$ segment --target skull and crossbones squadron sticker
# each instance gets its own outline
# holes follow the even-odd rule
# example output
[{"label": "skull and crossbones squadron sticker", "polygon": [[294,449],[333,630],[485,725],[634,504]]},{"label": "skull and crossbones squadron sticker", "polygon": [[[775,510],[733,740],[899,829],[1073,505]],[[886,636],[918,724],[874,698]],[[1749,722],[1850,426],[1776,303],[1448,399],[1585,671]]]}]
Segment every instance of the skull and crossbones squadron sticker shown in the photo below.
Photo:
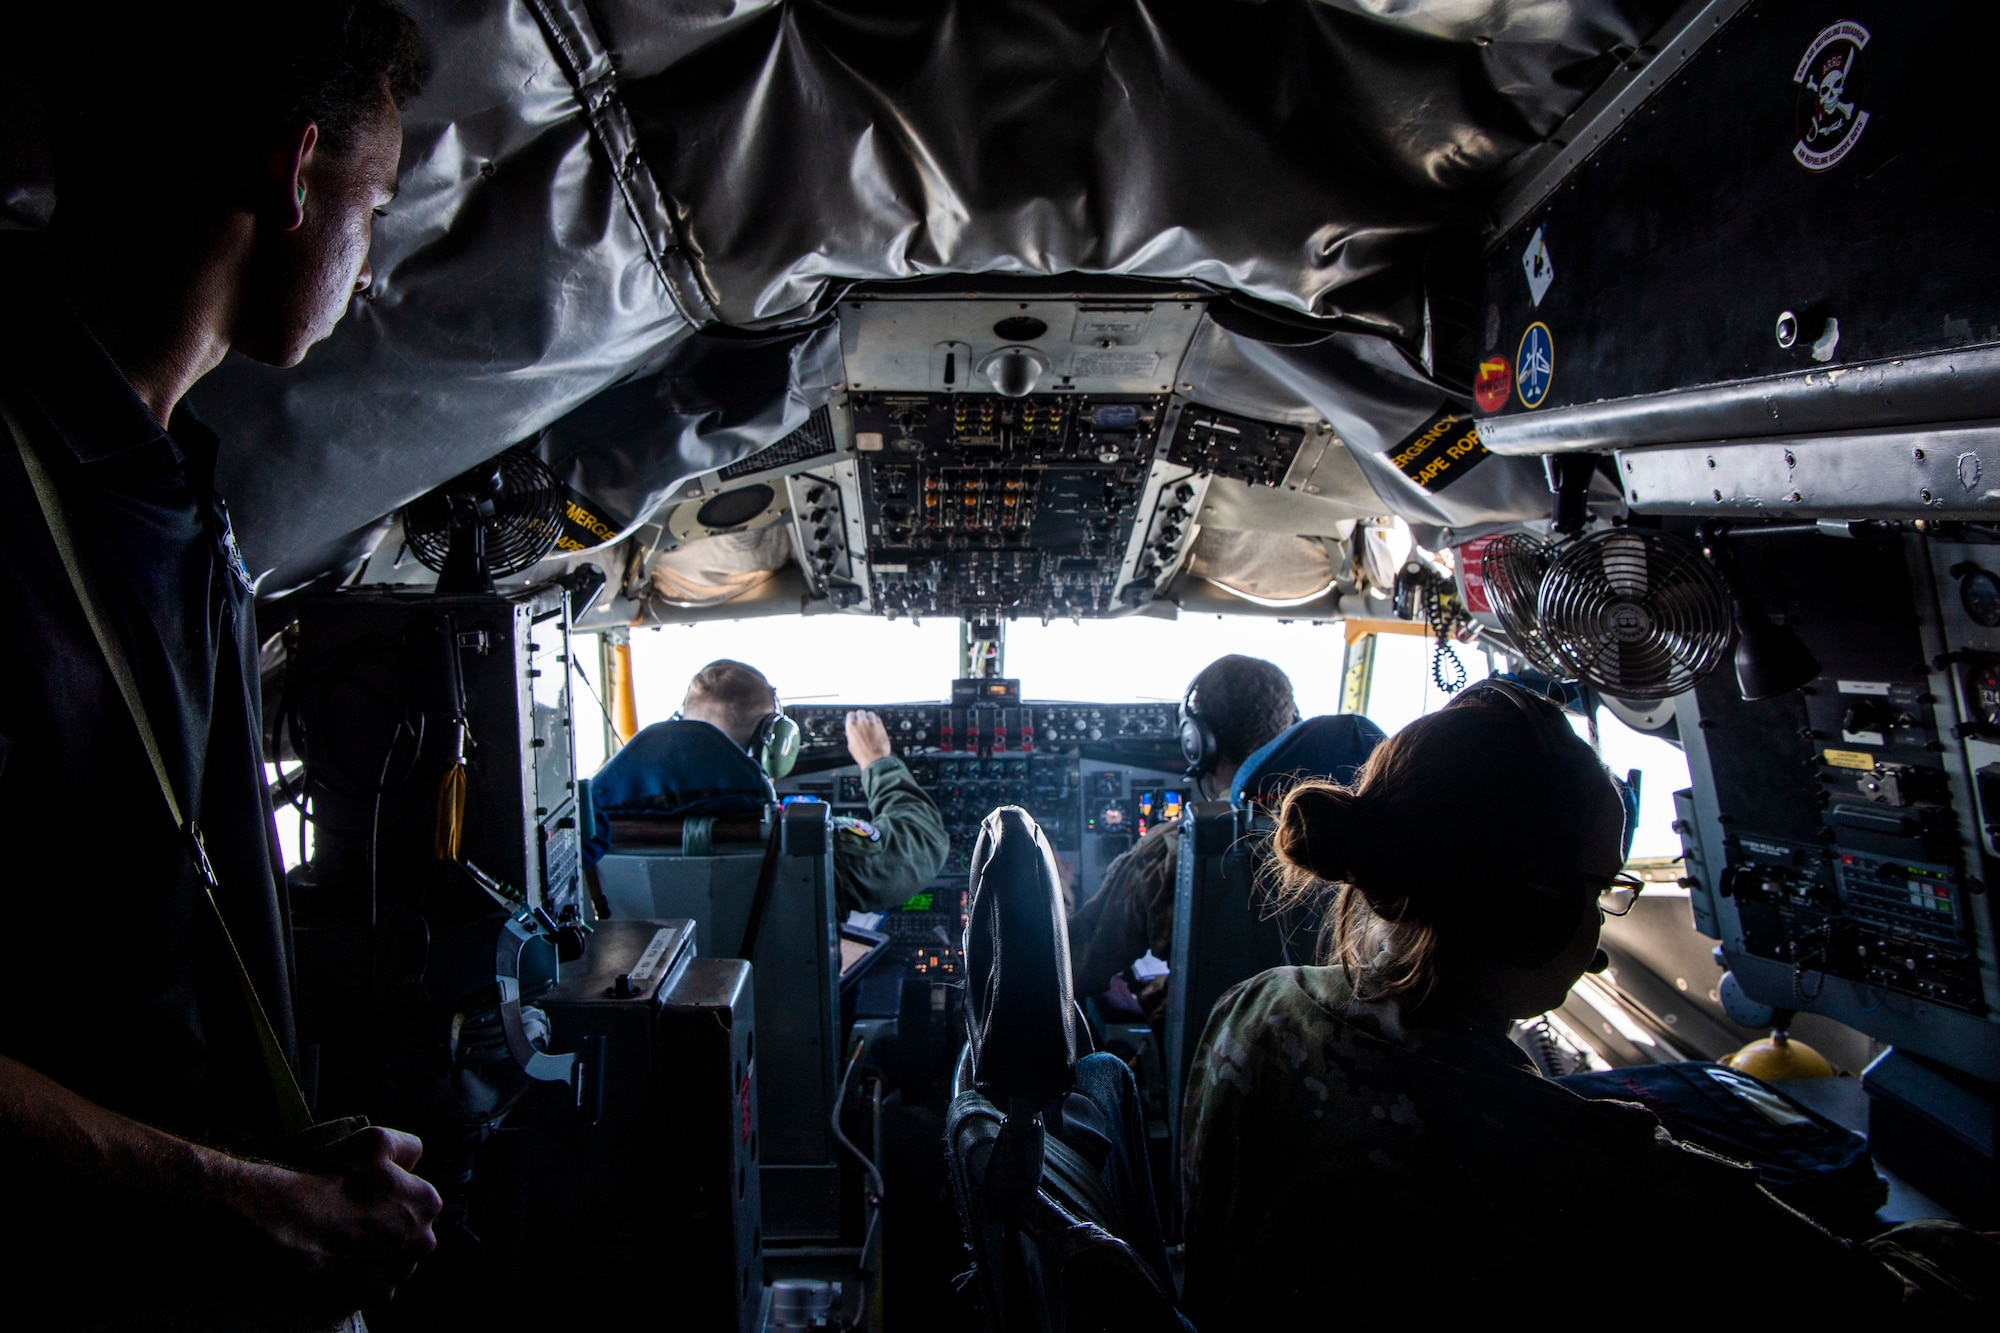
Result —
[{"label": "skull and crossbones squadron sticker", "polygon": [[1840,162],[1858,143],[1869,120],[1869,112],[1862,108],[1862,53],[1871,37],[1867,29],[1856,22],[1844,21],[1825,27],[1808,47],[1794,74],[1798,139],[1793,149],[1794,159],[1811,172],[1826,171]]}]

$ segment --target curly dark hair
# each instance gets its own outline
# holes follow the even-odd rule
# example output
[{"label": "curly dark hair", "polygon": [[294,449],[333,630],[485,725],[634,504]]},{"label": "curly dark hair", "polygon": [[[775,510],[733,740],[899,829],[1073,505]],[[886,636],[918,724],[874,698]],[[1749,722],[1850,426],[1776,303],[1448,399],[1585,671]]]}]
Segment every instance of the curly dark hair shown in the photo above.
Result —
[{"label": "curly dark hair", "polygon": [[1269,661],[1231,653],[1215,661],[1198,673],[1191,685],[1195,710],[1215,733],[1221,761],[1238,764],[1298,720],[1292,685],[1282,670]]},{"label": "curly dark hair", "polygon": [[430,70],[430,53],[412,18],[392,0],[183,0],[179,3],[121,7],[113,20],[85,5],[60,6],[40,17],[38,36],[48,62],[88,69],[88,78],[45,80],[58,197],[110,190],[129,205],[137,192],[231,171],[306,120],[315,122],[325,151],[341,153],[388,98],[399,109],[420,92]]}]

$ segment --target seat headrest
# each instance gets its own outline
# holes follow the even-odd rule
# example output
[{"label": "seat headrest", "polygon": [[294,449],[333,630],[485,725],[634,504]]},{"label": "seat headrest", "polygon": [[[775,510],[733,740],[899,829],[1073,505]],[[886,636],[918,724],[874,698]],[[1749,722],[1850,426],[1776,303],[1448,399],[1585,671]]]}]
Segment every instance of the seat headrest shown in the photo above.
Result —
[{"label": "seat headrest", "polygon": [[612,814],[647,814],[676,817],[754,815],[776,799],[771,782],[756,762],[724,732],[706,721],[670,720],[644,727],[599,770],[589,786],[596,825],[584,851],[593,862],[610,848],[609,818]]},{"label": "seat headrest", "polygon": [[1018,1098],[1042,1105],[1071,1088],[1078,1051],[1065,907],[1054,855],[1038,824],[1021,808],[1010,806],[994,810],[984,821],[971,858],[969,917],[964,945],[967,970],[967,1018],[973,1085],[1002,1108]]},{"label": "seat headrest", "polygon": [[1267,803],[1277,801],[1294,783],[1307,778],[1320,778],[1344,785],[1352,782],[1359,768],[1386,735],[1376,724],[1358,713],[1317,716],[1294,724],[1247,758],[1236,775],[1233,797],[1239,804],[1246,799]]}]

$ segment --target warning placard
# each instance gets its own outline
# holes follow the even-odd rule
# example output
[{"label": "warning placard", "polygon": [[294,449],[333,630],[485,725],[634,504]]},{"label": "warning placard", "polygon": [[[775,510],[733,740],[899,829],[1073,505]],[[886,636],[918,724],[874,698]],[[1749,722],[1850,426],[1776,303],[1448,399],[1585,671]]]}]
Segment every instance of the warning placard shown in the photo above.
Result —
[{"label": "warning placard", "polygon": [[559,517],[560,531],[556,543],[556,551],[563,553],[573,553],[591,549],[616,540],[624,523],[595,501],[570,488],[565,488],[562,512]]},{"label": "warning placard", "polygon": [[1439,412],[1394,448],[1389,455],[1392,464],[1419,486],[1432,493],[1440,492],[1488,456],[1488,451],[1479,440],[1477,421],[1469,415],[1448,407]]}]

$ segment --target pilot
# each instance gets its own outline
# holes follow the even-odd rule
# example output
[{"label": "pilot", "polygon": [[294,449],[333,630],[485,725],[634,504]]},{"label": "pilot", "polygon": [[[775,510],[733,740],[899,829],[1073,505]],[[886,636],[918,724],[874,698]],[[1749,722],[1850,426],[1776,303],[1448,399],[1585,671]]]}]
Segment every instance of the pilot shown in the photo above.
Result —
[{"label": "pilot", "polygon": [[[1645,1307],[1645,1322],[1664,1317],[1854,1321],[1903,1300],[1902,1282],[1872,1251],[1837,1239],[1763,1191],[1755,1170],[1676,1141],[1640,1106],[1583,1099],[1540,1075],[1507,1036],[1508,1022],[1556,1008],[1585,969],[1600,965],[1601,901],[1627,904],[1636,884],[1622,881],[1624,805],[1608,773],[1554,706],[1518,687],[1487,681],[1380,745],[1352,788],[1312,781],[1287,793],[1275,839],[1286,898],[1328,902],[1331,966],[1275,968],[1225,992],[1210,1015],[1184,1100],[1185,1314],[1204,1333],[1323,1325],[1327,1312],[1408,1323],[1514,1306],[1540,1288],[1577,1311]],[[1901,1252],[1944,1256],[1977,1236],[1891,1231]],[[1724,1273],[1658,1269],[1664,1255],[1707,1255]]]},{"label": "pilot", "polygon": [[[1074,914],[1069,924],[1075,995],[1105,998],[1111,1008],[1145,1016],[1156,1027],[1163,1021],[1166,991],[1163,976],[1136,977],[1132,965],[1149,953],[1163,963],[1170,955],[1179,826],[1162,822],[1107,867],[1100,890]],[[1197,674],[1184,696],[1183,722],[1196,721],[1209,738],[1204,744],[1187,745],[1191,776],[1202,799],[1227,799],[1241,763],[1299,719],[1290,681],[1281,669],[1266,660],[1233,654],[1218,659]]]},{"label": "pilot", "polygon": [[[287,1063],[294,1053],[286,918],[261,745],[257,630],[251,583],[214,484],[218,441],[185,407],[184,395],[232,351],[270,366],[294,366],[369,285],[371,224],[396,193],[401,105],[419,90],[428,58],[411,18],[387,0],[214,1],[198,5],[119,6],[114,14],[48,6],[41,17],[57,204],[46,232],[0,234],[0,532],[0,616],[17,646],[0,655],[0,838],[18,935],[9,960],[9,1019],[0,1028],[0,1164],[9,1194],[0,1231],[0,1281],[15,1292],[43,1291],[41,1327],[117,1320],[226,1298],[245,1306],[186,1318],[185,1326],[294,1326],[278,1309],[302,1302],[335,1315],[383,1298],[432,1247],[439,1196],[413,1173],[422,1145],[390,1128],[327,1134],[314,1154],[285,1132],[310,1122]],[[204,878],[187,828],[199,828],[214,887]],[[56,75],[80,58],[89,74]]]},{"label": "pilot", "polygon": [[[893,909],[924,888],[939,873],[950,847],[941,813],[903,762],[893,755],[886,729],[876,713],[855,710],[845,720],[848,751],[860,768],[869,811],[867,818],[835,816],[834,861],[837,903],[842,912]],[[757,759],[771,734],[789,727],[770,682],[753,666],[722,659],[703,667],[690,682],[678,718],[712,724]],[[673,764],[674,730],[658,725],[644,729],[608,761],[591,783],[593,803],[602,810],[616,810],[630,795],[656,786],[642,769]],[[778,771],[767,761],[766,772],[779,777],[790,768],[788,759]]]}]

